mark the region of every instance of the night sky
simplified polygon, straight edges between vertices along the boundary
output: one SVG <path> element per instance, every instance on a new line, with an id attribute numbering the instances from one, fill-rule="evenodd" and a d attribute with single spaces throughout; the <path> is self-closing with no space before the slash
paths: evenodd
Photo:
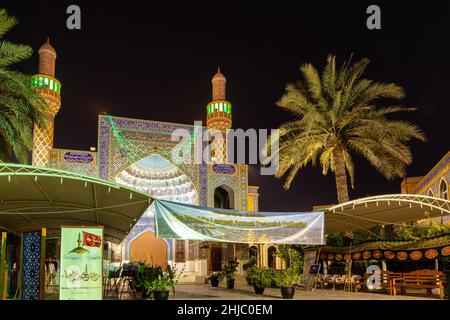
<path id="1" fill-rule="evenodd" d="M 300 79 L 299 66 L 309 61 L 321 69 L 328 54 L 335 53 L 340 63 L 352 53 L 357 58 L 368 57 L 371 61 L 365 76 L 376 81 L 395 82 L 405 88 L 407 96 L 402 104 L 419 108 L 414 114 L 399 114 L 395 117 L 411 121 L 422 127 L 428 137 L 428 143 L 412 143 L 414 162 L 408 169 L 408 176 L 424 175 L 449 149 L 450 24 L 450 2 L 446 1 L 370 1 L 335 1 L 255 2 L 245 1 L 246 5 L 224 1 L 202 4 L 170 2 L 163 6 L 152 1 L 128 1 L 120 3 L 111 1 L 54 1 L 2 0 L 0 5 L 19 19 L 19 25 L 6 35 L 9 41 L 31 45 L 35 51 L 31 59 L 16 66 L 18 70 L 30 74 L 38 73 L 38 49 L 48 35 L 58 54 L 56 76 L 62 82 L 62 105 L 55 122 L 55 148 L 88 150 L 90 146 L 97 146 L 97 115 L 102 112 L 125 117 L 192 124 L 194 120 L 206 121 L 206 105 L 211 99 L 211 78 L 219 65 L 227 80 L 227 98 L 233 105 L 233 128 L 276 128 L 291 116 L 274 105 L 283 94 L 286 84 Z M 258 167 L 251 167 L 249 184 L 260 185 L 260 210 L 271 211 L 309 210 L 313 205 L 336 203 L 334 176 L 322 176 L 320 169 L 309 167 L 302 171 L 288 191 L 282 190 L 283 181 L 270 176 L 260 176 Z M 379 194 L 400 192 L 400 178 L 389 182 L 364 160 L 356 156 L 356 184 L 350 198 Z M 366 7 L 377 3 L 382 9 L 382 30 L 371 31 L 366 28 Z M 82 12 L 82 29 L 71 31 L 66 28 L 66 7 L 71 4 L 79 4 Z"/>

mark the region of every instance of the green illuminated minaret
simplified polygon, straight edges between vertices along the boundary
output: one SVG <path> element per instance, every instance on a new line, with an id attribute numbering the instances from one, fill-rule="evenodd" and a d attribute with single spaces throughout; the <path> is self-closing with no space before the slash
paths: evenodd
<path id="1" fill-rule="evenodd" d="M 32 163 L 34 166 L 49 167 L 50 151 L 53 147 L 54 133 L 54 119 L 61 106 L 61 98 L 60 96 L 61 84 L 55 77 L 55 63 L 57 54 L 47 38 L 47 42 L 40 47 L 39 52 L 39 74 L 33 75 L 31 85 L 33 89 L 41 95 L 47 104 L 46 114 L 47 120 L 44 127 L 39 127 L 35 125 L 34 129 L 33 138 Z"/>

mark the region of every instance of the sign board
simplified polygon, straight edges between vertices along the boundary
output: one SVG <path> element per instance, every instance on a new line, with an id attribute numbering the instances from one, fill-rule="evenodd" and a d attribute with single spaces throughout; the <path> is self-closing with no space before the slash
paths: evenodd
<path id="1" fill-rule="evenodd" d="M 93 159 L 94 159 L 92 155 L 88 153 L 82 153 L 70 152 L 66 152 L 64 155 L 64 159 L 69 162 L 89 163 L 93 161 Z"/>
<path id="2" fill-rule="evenodd" d="M 227 164 L 215 164 L 212 166 L 212 170 L 217 173 L 226 174 L 233 174 L 237 171 L 236 170 L 235 166 Z"/>
<path id="3" fill-rule="evenodd" d="M 312 264 L 311 266 L 310 264 L 309 270 L 309 274 L 314 274 L 314 275 L 319 273 L 320 271 L 321 264 Z"/>
<path id="4" fill-rule="evenodd" d="M 103 244 L 103 227 L 61 227 L 61 241 L 60 296 L 60 300 L 102 300 Z"/>

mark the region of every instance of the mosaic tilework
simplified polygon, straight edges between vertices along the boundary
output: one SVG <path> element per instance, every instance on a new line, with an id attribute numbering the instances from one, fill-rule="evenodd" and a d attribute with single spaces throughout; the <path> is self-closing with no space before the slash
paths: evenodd
<path id="1" fill-rule="evenodd" d="M 98 177 L 98 173 L 97 154 L 96 152 L 73 150 L 63 149 L 52 149 L 50 152 L 50 160 L 49 167 L 64 170 L 95 177 Z"/>
<path id="2" fill-rule="evenodd" d="M 41 262 L 41 231 L 37 231 L 35 232 L 30 232 L 24 233 L 23 240 L 23 262 L 22 285 L 22 300 L 39 300 L 40 296 Z"/>
<path id="3" fill-rule="evenodd" d="M 154 153 L 159 154 L 170 161 L 170 152 L 177 143 L 171 140 L 171 135 L 174 130 L 179 129 L 185 129 L 192 133 L 194 127 L 189 125 L 177 124 L 125 118 L 112 117 L 115 125 L 126 139 L 133 144 L 136 149 L 140 151 L 139 155 L 143 158 Z M 108 117 L 100 115 L 99 118 L 99 135 L 98 170 L 100 178 L 114 180 L 115 176 L 126 168 L 131 165 L 128 158 L 121 149 L 117 141 L 113 136 L 111 125 Z M 178 167 L 194 184 L 199 195 L 199 205 L 207 205 L 207 164 L 196 165 L 191 161 L 192 164 L 181 164 Z"/>
<path id="4" fill-rule="evenodd" d="M 234 209 L 239 210 L 247 211 L 247 187 L 248 183 L 247 178 L 247 165 L 234 165 L 237 169 L 234 174 L 220 173 L 214 172 L 210 165 L 208 172 L 208 207 L 214 207 L 214 190 L 220 186 L 225 185 L 232 189 L 234 194 Z"/>

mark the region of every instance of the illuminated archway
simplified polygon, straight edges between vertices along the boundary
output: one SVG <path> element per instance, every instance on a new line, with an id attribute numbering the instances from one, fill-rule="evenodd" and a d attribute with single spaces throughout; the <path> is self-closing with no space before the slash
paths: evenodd
<path id="1" fill-rule="evenodd" d="M 138 161 L 121 172 L 115 177 L 115 181 L 148 194 L 155 198 L 188 204 L 198 204 L 198 193 L 192 181 L 175 165 L 158 154 L 152 154 Z M 176 242 L 185 240 L 169 241 L 164 250 L 162 243 L 158 244 L 161 240 L 154 237 L 154 205 L 152 204 L 140 219 L 127 237 L 126 254 L 127 259 L 134 260 L 154 256 L 159 258 L 166 256 L 169 260 L 173 257 L 177 256 L 176 248 L 188 247 L 187 243 L 182 247 Z M 135 245 L 138 243 L 144 243 L 141 245 Z M 163 253 L 157 251 L 165 250 Z"/>

